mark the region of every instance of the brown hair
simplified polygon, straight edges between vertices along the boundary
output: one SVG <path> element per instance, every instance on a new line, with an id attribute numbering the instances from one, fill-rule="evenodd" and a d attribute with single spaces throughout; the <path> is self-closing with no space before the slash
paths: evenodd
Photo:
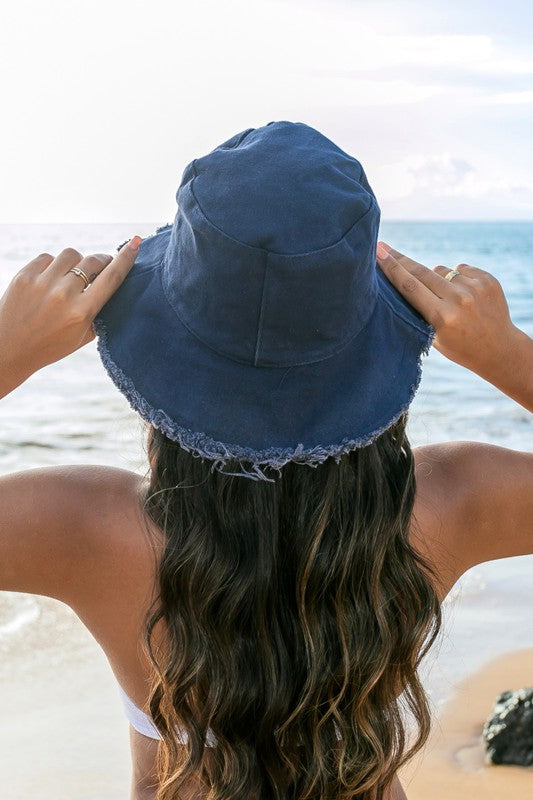
<path id="1" fill-rule="evenodd" d="M 165 547 L 159 566 L 159 598 L 147 617 L 146 645 L 156 671 L 148 708 L 161 735 L 158 800 L 180 798 L 180 787 L 198 775 L 205 784 L 212 800 L 377 800 L 390 784 L 398 768 L 421 749 L 429 734 L 430 708 L 416 669 L 441 628 L 440 604 L 431 578 L 435 571 L 409 543 L 409 529 L 415 494 L 414 459 L 406 434 L 407 412 L 370 444 L 313 468 L 290 461 L 273 483 L 226 475 L 212 469 L 212 462 L 194 456 L 151 426 L 148 440 L 151 478 L 145 501 L 146 511 L 164 533 Z M 160 621 L 165 625 L 167 645 L 164 652 L 153 647 L 153 630 Z M 203 752 L 209 728 L 218 741 L 208 760 Z M 181 748 L 175 734 L 176 726 L 187 731 L 188 744 Z M 410 713 L 416 729 L 411 743 L 404 712 Z"/>

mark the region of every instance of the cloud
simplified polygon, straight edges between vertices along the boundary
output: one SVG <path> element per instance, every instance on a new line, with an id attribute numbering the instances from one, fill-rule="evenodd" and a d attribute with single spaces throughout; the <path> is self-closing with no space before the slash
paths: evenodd
<path id="1" fill-rule="evenodd" d="M 498 76 L 507 75 L 529 75 L 533 74 L 533 60 L 524 58 L 523 59 L 509 58 L 500 59 L 491 57 L 491 59 L 476 65 L 476 70 L 485 74 L 489 74 Z"/>
<path id="2" fill-rule="evenodd" d="M 374 34 L 375 41 L 371 44 L 378 52 L 377 64 L 381 67 L 407 65 L 430 67 L 443 67 L 456 66 L 476 68 L 482 63 L 490 59 L 493 54 L 494 47 L 491 37 L 484 35 L 428 35 L 406 36 L 383 36 Z"/>
<path id="3" fill-rule="evenodd" d="M 360 19 L 352 23 L 345 19 L 342 28 L 337 31 L 336 38 L 322 42 L 321 51 L 327 50 L 327 58 L 321 59 L 320 71 L 333 72 L 341 69 L 356 74 L 373 72 L 402 67 L 423 67 L 427 69 L 441 68 L 445 70 L 451 68 L 461 69 L 466 73 L 501 77 L 533 75 L 533 61 L 528 54 L 518 57 L 496 42 L 492 36 L 484 34 L 467 34 L 395 35 L 383 34 L 364 24 Z M 356 47 L 349 45 L 355 31 L 353 25 L 357 26 L 359 36 Z M 325 21 L 316 19 L 316 23 L 322 36 Z"/>
<path id="4" fill-rule="evenodd" d="M 530 206 L 533 202 L 533 187 L 519 183 L 505 176 L 485 173 L 470 162 L 447 153 L 432 155 L 410 155 L 398 162 L 380 167 L 372 171 L 372 184 L 378 197 L 387 202 L 422 196 L 430 203 L 434 199 L 449 198 L 479 200 L 494 198 L 501 202 L 507 197 L 515 202 L 524 201 Z"/>
<path id="5" fill-rule="evenodd" d="M 479 99 L 479 103 L 485 105 L 521 105 L 533 103 L 533 90 L 523 90 L 525 91 L 504 92 L 488 95 Z"/>
<path id="6" fill-rule="evenodd" d="M 349 149 L 388 167 L 376 169 L 380 197 L 407 198 L 430 210 L 433 197 L 453 205 L 455 197 L 484 197 L 473 209 L 508 196 L 510 208 L 531 208 L 531 191 L 522 178 L 533 165 L 525 121 L 532 103 L 533 48 L 506 37 L 481 17 L 474 34 L 444 33 L 441 10 L 434 18 L 431 35 L 417 34 L 402 4 L 391 5 L 385 18 L 371 4 L 320 0 L 201 0 L 186 4 L 160 0 L 153 3 L 95 0 L 90 4 L 61 0 L 48 4 L 29 0 L 7 4 L 0 30 L 0 49 L 11 70 L 0 77 L 3 105 L 9 122 L 0 133 L 0 148 L 3 154 L 3 197 L 0 201 L 0 218 L 15 220 L 165 219 L 175 211 L 174 197 L 182 166 L 238 131 L 277 119 L 306 120 Z M 514 169 L 514 177 L 490 178 L 477 163 L 493 153 Z"/>

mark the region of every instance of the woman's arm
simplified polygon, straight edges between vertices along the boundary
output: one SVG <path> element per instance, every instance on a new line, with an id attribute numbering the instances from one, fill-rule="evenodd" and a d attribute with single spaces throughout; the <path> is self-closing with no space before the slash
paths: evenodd
<path id="1" fill-rule="evenodd" d="M 487 561 L 533 553 L 533 454 L 482 442 L 456 441 L 419 447 L 419 469 L 434 479 L 433 495 L 437 506 L 446 510 L 441 523 L 448 548 L 454 559 L 457 578 L 470 567 Z M 443 355 L 477 373 L 529 410 L 533 412 L 533 340 L 513 325 L 502 289 L 497 279 L 485 271 L 463 264 L 458 265 L 459 275 L 451 281 L 444 280 L 449 268 L 438 266 L 433 271 L 381 243 L 378 247 L 378 263 L 391 282 L 436 330 L 434 345 Z"/>
<path id="2" fill-rule="evenodd" d="M 500 282 L 488 272 L 462 263 L 455 268 L 460 274 L 449 281 L 443 277 L 451 270 L 439 265 L 432 270 L 384 244 L 378 243 L 378 264 L 389 280 L 403 296 L 437 331 L 432 345 L 446 357 L 481 376 L 528 410 L 533 413 L 533 340 L 511 322 L 507 303 Z"/>
<path id="3" fill-rule="evenodd" d="M 432 511 L 432 523 L 430 527 L 435 539 L 428 538 L 427 531 L 424 539 L 415 541 L 424 545 L 423 555 L 431 559 L 437 552 L 441 562 L 450 567 L 445 579 L 448 590 L 462 574 L 475 565 L 497 559 L 533 554 L 533 453 L 518 451 L 489 443 L 470 441 L 452 441 L 427 445 L 417 448 L 417 485 L 424 486 L 425 502 Z"/>
<path id="4" fill-rule="evenodd" d="M 100 513 L 104 527 L 109 515 L 109 496 L 118 497 L 131 490 L 135 477 L 121 470 L 81 467 L 58 467 L 15 473 L 0 478 L 0 589 L 50 595 L 70 603 L 84 590 L 78 576 L 96 565 L 99 542 L 91 529 L 92 515 Z M 56 257 L 46 254 L 38 255 L 16 274 L 0 301 L 0 397 L 6 395 L 39 369 L 70 354 L 94 338 L 92 320 L 134 265 L 139 237 L 130 242 L 131 247 L 123 247 L 114 258 L 110 255 L 93 255 L 85 257 L 72 248 L 65 249 Z M 85 282 L 69 270 L 78 265 L 93 281 L 85 291 Z"/>

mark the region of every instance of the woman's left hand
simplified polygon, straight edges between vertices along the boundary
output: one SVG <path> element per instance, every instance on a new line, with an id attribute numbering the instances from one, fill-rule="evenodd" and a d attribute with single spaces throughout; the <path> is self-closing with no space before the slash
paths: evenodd
<path id="1" fill-rule="evenodd" d="M 92 322 L 97 314 L 120 285 L 134 264 L 141 238 L 136 236 L 114 256 L 103 254 L 83 256 L 74 248 L 66 248 L 56 257 L 46 253 L 39 255 L 23 267 L 14 277 L 0 301 L 0 396 L 6 394 L 21 383 L 34 372 L 70 354 L 95 338 Z M 87 288 L 85 280 L 71 271 L 75 266 L 86 274 L 91 283 Z"/>

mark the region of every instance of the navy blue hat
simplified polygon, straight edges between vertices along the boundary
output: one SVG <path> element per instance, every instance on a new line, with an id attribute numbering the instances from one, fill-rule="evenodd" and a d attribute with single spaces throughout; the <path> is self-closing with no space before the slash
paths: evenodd
<path id="1" fill-rule="evenodd" d="M 131 272 L 94 321 L 99 353 L 112 380 L 141 416 L 191 453 L 213 461 L 213 467 L 229 474 L 268 480 L 261 465 L 278 469 L 291 460 L 312 466 L 372 442 L 406 411 L 420 383 L 422 353 L 427 355 L 436 331 L 396 290 L 377 266 L 376 253 L 380 209 L 360 163 L 315 129 L 303 123 L 276 121 L 243 131 L 187 165 L 176 195 L 178 208 L 174 221 L 143 240 Z"/>

